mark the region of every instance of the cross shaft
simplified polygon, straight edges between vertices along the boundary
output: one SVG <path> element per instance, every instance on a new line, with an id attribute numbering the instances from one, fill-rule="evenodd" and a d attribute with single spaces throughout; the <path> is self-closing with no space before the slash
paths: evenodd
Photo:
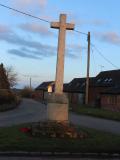
<path id="1" fill-rule="evenodd" d="M 65 48 L 65 44 L 66 30 L 73 30 L 74 28 L 74 24 L 66 23 L 66 14 L 60 14 L 60 19 L 59 17 L 60 22 L 52 22 L 51 24 L 51 28 L 59 29 L 58 47 L 57 52 L 57 61 L 56 72 L 55 87 L 55 93 L 62 94 L 63 92 L 63 87 L 64 71 L 64 58 Z"/>

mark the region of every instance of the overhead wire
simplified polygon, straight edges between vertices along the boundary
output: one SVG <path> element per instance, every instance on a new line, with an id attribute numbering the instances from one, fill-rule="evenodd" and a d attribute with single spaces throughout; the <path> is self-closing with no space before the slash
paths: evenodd
<path id="1" fill-rule="evenodd" d="M 72 31 L 79 33 L 80 34 L 82 34 L 88 36 L 88 34 L 75 29 L 75 30 Z"/>
<path id="2" fill-rule="evenodd" d="M 110 60 L 103 55 L 101 51 L 99 51 L 97 47 L 93 44 L 91 42 L 91 44 L 100 56 L 110 64 L 114 67 L 114 68 L 119 69 L 119 67 L 111 62 Z"/>
<path id="3" fill-rule="evenodd" d="M 96 74 L 97 72 L 97 67 L 94 55 L 94 52 L 91 46 L 91 53 L 93 54 L 91 54 L 93 58 L 93 61 L 95 68 L 93 67 Z"/>
<path id="4" fill-rule="evenodd" d="M 36 19 L 49 23 L 51 22 L 47 20 L 33 15 L 19 10 L 13 8 L 0 3 L 0 6 L 8 9 L 22 14 Z"/>
<path id="5" fill-rule="evenodd" d="M 22 11 L 16 9 L 5 5 L 0 3 L 0 6 L 8 9 L 19 13 L 33 18 L 40 20 L 47 23 L 50 23 L 50 21 L 39 17 L 33 15 Z M 119 67 L 114 64 L 100 52 L 95 45 L 91 43 L 91 44 L 99 54 L 99 56 L 100 54 L 102 58 L 103 57 L 107 62 L 113 66 L 118 69 Z M 82 34 L 88 36 L 88 34 L 75 29 L 75 30 L 72 31 L 79 33 L 80 34 Z"/>
<path id="6" fill-rule="evenodd" d="M 40 20 L 44 22 L 50 23 L 50 21 L 39 17 L 33 15 L 19 10 L 8 6 L 0 3 L 0 6 L 8 9 L 19 13 L 33 18 Z M 79 33 L 80 34 L 86 35 L 87 37 L 88 34 L 75 29 L 75 30 L 72 31 Z"/>

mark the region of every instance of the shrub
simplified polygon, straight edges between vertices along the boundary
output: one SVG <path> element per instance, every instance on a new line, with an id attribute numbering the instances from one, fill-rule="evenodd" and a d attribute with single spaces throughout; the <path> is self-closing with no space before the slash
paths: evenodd
<path id="1" fill-rule="evenodd" d="M 0 105 L 5 104 L 9 104 L 16 101 L 16 96 L 12 91 L 5 89 L 0 89 Z"/>
<path id="2" fill-rule="evenodd" d="M 22 97 L 29 98 L 33 97 L 32 96 L 33 90 L 31 88 L 27 87 L 26 87 L 20 92 L 22 93 L 20 93 Z"/>

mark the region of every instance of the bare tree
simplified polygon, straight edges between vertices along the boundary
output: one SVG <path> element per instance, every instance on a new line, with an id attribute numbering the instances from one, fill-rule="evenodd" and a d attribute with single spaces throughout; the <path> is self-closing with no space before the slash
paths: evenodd
<path id="1" fill-rule="evenodd" d="M 15 86 L 16 85 L 18 80 L 18 76 L 13 67 L 14 66 L 10 66 L 6 67 L 6 74 L 11 88 Z"/>

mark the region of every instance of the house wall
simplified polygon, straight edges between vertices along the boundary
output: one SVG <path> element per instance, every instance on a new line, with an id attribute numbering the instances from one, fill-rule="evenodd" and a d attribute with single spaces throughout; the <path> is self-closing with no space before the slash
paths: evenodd
<path id="1" fill-rule="evenodd" d="M 105 88 L 107 87 L 90 87 L 89 90 L 89 105 L 94 106 L 100 107 L 101 105 L 101 94 L 100 93 L 104 91 L 110 87 Z M 69 101 L 70 103 L 75 104 L 84 104 L 85 102 L 85 94 L 83 93 L 68 93 Z"/>
<path id="2" fill-rule="evenodd" d="M 33 95 L 32 93 L 32 98 L 36 99 L 37 100 L 43 101 L 44 97 L 44 91 L 42 90 L 37 90 L 39 91 L 34 91 Z"/>
<path id="3" fill-rule="evenodd" d="M 44 100 L 46 101 L 49 94 L 53 94 L 51 93 L 50 93 L 47 91 L 45 91 L 44 94 Z"/>
<path id="4" fill-rule="evenodd" d="M 101 107 L 105 109 L 107 109 L 113 111 L 120 111 L 120 95 L 116 95 L 104 94 L 105 95 L 101 95 Z"/>
<path id="5" fill-rule="evenodd" d="M 100 93 L 104 91 L 110 87 L 105 88 L 107 87 L 90 87 L 89 90 L 89 103 L 90 105 L 100 107 L 101 105 L 101 94 Z"/>
<path id="6" fill-rule="evenodd" d="M 75 104 L 84 104 L 84 94 L 82 93 L 68 93 L 69 101 L 70 103 Z"/>

